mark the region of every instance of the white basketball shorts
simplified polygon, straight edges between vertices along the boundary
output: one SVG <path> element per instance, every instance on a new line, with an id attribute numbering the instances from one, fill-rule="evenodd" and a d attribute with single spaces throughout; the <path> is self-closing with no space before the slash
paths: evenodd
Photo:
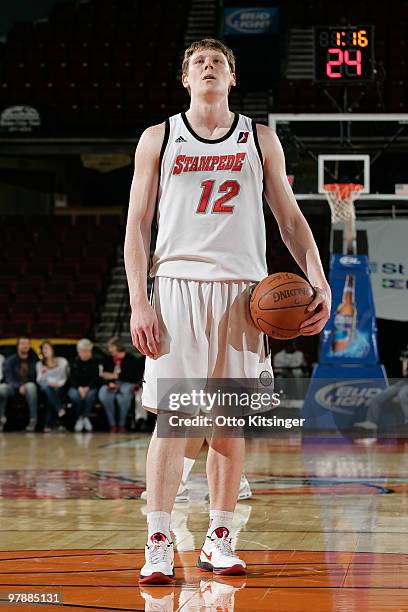
<path id="1" fill-rule="evenodd" d="M 227 378 L 242 379 L 258 379 L 261 373 L 267 371 L 272 377 L 272 369 L 266 337 L 256 329 L 250 317 L 249 308 L 250 289 L 255 285 L 253 281 L 200 281 L 163 277 L 155 277 L 152 303 L 158 318 L 160 334 L 159 354 L 156 359 L 146 358 L 142 401 L 144 407 L 156 410 L 161 401 L 157 394 L 159 379 L 223 379 Z"/>

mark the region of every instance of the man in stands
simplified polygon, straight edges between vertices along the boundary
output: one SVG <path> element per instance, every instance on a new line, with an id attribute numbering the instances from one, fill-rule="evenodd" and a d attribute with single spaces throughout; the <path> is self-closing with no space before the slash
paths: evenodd
<path id="1" fill-rule="evenodd" d="M 304 353 L 298 349 L 296 344 L 293 340 L 292 342 L 287 342 L 280 351 L 275 354 L 273 361 L 274 372 L 277 377 L 290 378 L 298 378 L 306 375 L 307 364 Z"/>
<path id="2" fill-rule="evenodd" d="M 0 408 L 1 430 L 4 426 L 6 405 L 9 398 L 21 396 L 25 398 L 29 409 L 29 422 L 25 430 L 29 432 L 34 432 L 37 423 L 38 411 L 38 392 L 36 382 L 36 364 L 38 360 L 38 356 L 31 347 L 31 339 L 27 336 L 20 336 L 17 341 L 17 352 L 6 359 L 3 367 L 4 383 L 0 385 Z"/>
<path id="3" fill-rule="evenodd" d="M 102 378 L 106 383 L 100 388 L 99 395 L 99 399 L 105 410 L 108 420 L 111 433 L 117 432 L 122 433 L 126 432 L 125 423 L 134 396 L 135 384 L 141 383 L 144 367 L 144 362 L 127 352 L 118 337 L 114 337 L 107 341 L 107 349 L 109 353 L 103 363 L 103 369 Z M 115 413 L 115 397 L 119 407 L 119 421 L 118 425 L 116 424 Z"/>
<path id="4" fill-rule="evenodd" d="M 75 426 L 75 432 L 80 432 L 84 430 L 89 432 L 93 430 L 92 424 L 89 418 L 93 407 L 96 401 L 100 382 L 98 361 L 92 356 L 93 344 L 89 339 L 83 338 L 77 342 L 77 351 L 78 355 L 70 365 L 70 381 L 71 385 L 68 391 L 68 396 L 73 406 L 77 418 Z"/>

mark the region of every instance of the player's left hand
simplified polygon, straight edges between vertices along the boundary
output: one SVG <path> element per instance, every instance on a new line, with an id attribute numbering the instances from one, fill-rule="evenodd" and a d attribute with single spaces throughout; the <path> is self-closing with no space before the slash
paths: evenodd
<path id="1" fill-rule="evenodd" d="M 300 327 L 300 333 L 305 336 L 319 334 L 323 329 L 330 316 L 331 304 L 331 291 L 329 285 L 325 288 L 317 287 L 313 287 L 315 291 L 315 296 L 313 300 L 308 306 L 307 310 L 314 313 L 310 317 L 303 322 Z"/>

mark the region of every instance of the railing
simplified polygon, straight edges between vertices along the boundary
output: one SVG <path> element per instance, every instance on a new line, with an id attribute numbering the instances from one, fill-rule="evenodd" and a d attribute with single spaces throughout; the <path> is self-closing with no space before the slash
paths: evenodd
<path id="1" fill-rule="evenodd" d="M 121 337 L 123 332 L 123 328 L 125 316 L 125 312 L 127 311 L 128 299 L 128 288 L 127 284 L 126 284 L 122 294 L 120 303 L 118 311 L 113 330 L 113 335 L 116 336 Z"/>

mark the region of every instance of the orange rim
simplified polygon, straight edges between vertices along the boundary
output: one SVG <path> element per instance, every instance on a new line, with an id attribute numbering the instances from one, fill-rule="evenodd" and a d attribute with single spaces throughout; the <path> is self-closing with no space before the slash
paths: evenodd
<path id="1" fill-rule="evenodd" d="M 337 196 L 341 199 L 348 199 L 353 192 L 357 193 L 363 190 L 364 188 L 363 184 L 351 183 L 329 183 L 324 185 L 325 191 L 330 192 L 336 192 Z"/>

